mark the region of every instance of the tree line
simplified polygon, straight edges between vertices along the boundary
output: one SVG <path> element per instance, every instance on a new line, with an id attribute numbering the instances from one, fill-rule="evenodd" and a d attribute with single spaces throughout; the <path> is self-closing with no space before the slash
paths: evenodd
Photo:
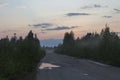
<path id="1" fill-rule="evenodd" d="M 111 32 L 109 27 L 107 26 L 103 29 L 102 29 L 100 34 L 96 33 L 87 33 L 86 35 L 81 38 L 78 37 L 76 40 L 74 37 L 74 33 L 71 31 L 70 33 L 66 32 L 64 36 L 63 43 L 64 44 L 60 44 L 56 49 L 55 52 L 62 54 L 63 54 L 76 57 L 81 58 L 90 59 L 98 61 L 104 63 L 117 66 L 120 66 L 120 39 L 118 35 L 114 32 Z"/>
<path id="2" fill-rule="evenodd" d="M 34 33 L 31 31 L 30 31 L 27 36 L 23 39 L 22 37 L 19 37 L 19 39 L 17 39 L 16 34 L 15 32 L 14 35 L 10 40 L 8 37 L 8 36 L 5 38 L 0 39 L 0 80 L 16 80 L 20 78 L 24 78 L 23 77 L 36 69 L 37 65 L 40 60 L 41 59 L 45 56 L 45 52 L 41 47 L 38 39 L 36 34 L 32 34 Z"/>

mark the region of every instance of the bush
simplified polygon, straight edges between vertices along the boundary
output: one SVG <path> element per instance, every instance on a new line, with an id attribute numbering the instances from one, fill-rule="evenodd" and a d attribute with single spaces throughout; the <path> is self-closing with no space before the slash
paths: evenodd
<path id="1" fill-rule="evenodd" d="M 9 41 L 8 37 L 0 40 L 0 77 L 1 75 L 0 80 L 17 80 L 17 78 L 23 77 L 31 72 L 33 72 L 36 68 L 39 61 L 41 59 L 45 56 L 45 52 L 41 47 L 38 39 L 37 38 L 36 34 L 34 38 L 33 34 L 31 30 L 28 35 L 25 39 L 21 39 L 23 38 L 21 36 L 20 39 L 17 40 L 16 35 L 14 35 L 14 37 L 10 40 Z"/>

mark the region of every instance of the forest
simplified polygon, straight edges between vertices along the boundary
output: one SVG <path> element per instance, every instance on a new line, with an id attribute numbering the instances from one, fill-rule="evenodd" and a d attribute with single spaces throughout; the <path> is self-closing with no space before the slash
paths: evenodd
<path id="1" fill-rule="evenodd" d="M 45 51 L 41 48 L 40 43 L 38 39 L 36 34 L 32 34 L 34 33 L 31 31 L 30 31 L 27 36 L 23 39 L 22 36 L 18 38 L 16 37 L 16 33 L 14 33 L 14 36 L 10 39 L 9 40 L 8 36 L 5 38 L 0 39 L 0 80 L 24 80 L 24 76 L 25 76 L 34 71 L 37 67 L 39 62 L 45 55 Z"/>
<path id="2" fill-rule="evenodd" d="M 63 44 L 61 44 L 56 48 L 55 52 L 57 52 L 57 53 L 71 56 L 83 59 L 88 59 L 96 61 L 107 64 L 116 66 L 120 66 L 120 38 L 115 32 L 111 32 L 109 27 L 107 25 L 105 28 L 101 30 L 101 33 L 97 34 L 99 33 L 88 33 L 84 36 L 80 38 L 75 39 L 74 34 L 72 31 L 70 33 L 68 32 L 65 33 L 63 41 Z"/>

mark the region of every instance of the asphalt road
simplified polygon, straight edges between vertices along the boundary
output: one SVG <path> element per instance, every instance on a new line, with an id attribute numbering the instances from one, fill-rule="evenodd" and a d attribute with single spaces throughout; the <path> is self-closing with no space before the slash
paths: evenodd
<path id="1" fill-rule="evenodd" d="M 120 80 L 120 68 L 115 67 L 107 65 L 106 65 L 92 61 L 83 59 L 79 59 L 63 55 L 56 54 L 52 51 L 54 50 L 45 50 L 47 51 L 47 55 L 46 56 L 42 61 L 37 73 L 37 80 Z"/>

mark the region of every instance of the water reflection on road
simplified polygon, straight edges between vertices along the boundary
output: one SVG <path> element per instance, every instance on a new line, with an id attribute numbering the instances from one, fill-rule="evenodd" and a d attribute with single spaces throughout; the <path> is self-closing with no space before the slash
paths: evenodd
<path id="1" fill-rule="evenodd" d="M 36 80 L 120 80 L 120 68 L 109 66 L 104 65 L 100 63 L 84 59 L 80 59 L 74 58 L 69 56 L 61 55 L 54 53 L 54 51 L 49 49 L 50 50 L 46 50 L 46 56 L 42 59 L 40 64 L 39 69 L 36 76 Z"/>
<path id="2" fill-rule="evenodd" d="M 39 68 L 40 69 L 51 69 L 61 67 L 59 66 L 54 64 L 48 63 L 42 63 Z"/>

